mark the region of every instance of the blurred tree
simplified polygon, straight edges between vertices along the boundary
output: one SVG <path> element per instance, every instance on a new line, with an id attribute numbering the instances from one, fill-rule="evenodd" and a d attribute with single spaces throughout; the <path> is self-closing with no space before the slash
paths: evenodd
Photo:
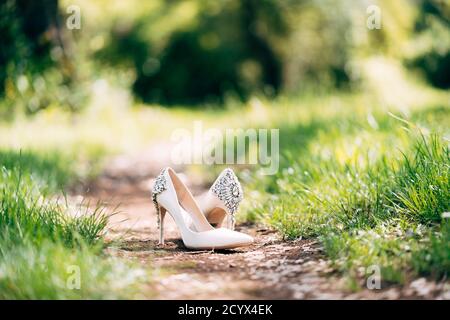
<path id="1" fill-rule="evenodd" d="M 254 92 L 277 93 L 282 83 L 282 65 L 280 57 L 269 40 L 270 35 L 282 36 L 285 28 L 280 5 L 274 0 L 231 0 L 214 2 L 196 2 L 199 7 L 196 23 L 186 29 L 172 32 L 162 50 L 153 49 L 159 45 L 148 41 L 143 37 L 145 28 L 151 28 L 151 18 L 145 17 L 126 30 L 113 29 L 110 43 L 96 56 L 103 60 L 119 64 L 130 63 L 135 67 L 136 79 L 132 89 L 136 95 L 146 102 L 158 102 L 166 104 L 194 104 L 207 101 L 220 102 L 230 93 L 244 99 Z M 176 6 L 180 1 L 168 2 L 167 7 Z"/>
<path id="2" fill-rule="evenodd" d="M 3 96 L 5 89 L 5 85 L 7 77 L 7 71 L 9 63 L 16 65 L 20 63 L 21 58 L 26 55 L 27 47 L 24 36 L 20 29 L 21 27 L 17 18 L 15 9 L 15 2 L 11 1 L 7 1 L 0 4 L 0 32 L 1 36 L 0 47 L 0 96 Z"/>
<path id="3" fill-rule="evenodd" d="M 284 87 L 287 92 L 292 93 L 307 90 L 328 90 L 332 88 L 348 88 L 351 81 L 350 71 L 348 65 L 351 60 L 354 48 L 353 31 L 355 27 L 352 20 L 352 15 L 355 10 L 365 12 L 358 3 L 343 1 L 322 0 L 312 1 L 289 1 L 289 10 L 286 10 L 285 18 L 289 27 L 289 39 L 283 44 L 284 76 Z"/>
<path id="4" fill-rule="evenodd" d="M 55 101 L 74 107 L 70 102 L 66 89 L 75 83 L 75 72 L 74 65 L 66 50 L 67 42 L 63 35 L 63 29 L 60 23 L 60 16 L 58 4 L 58 0 L 7 0 L 0 3 L 0 32 L 1 36 L 0 49 L 0 96 L 6 96 L 8 103 L 17 107 L 21 101 L 26 111 L 33 112 L 46 107 Z M 48 86 L 54 86 L 54 90 L 48 90 Z"/>
<path id="5" fill-rule="evenodd" d="M 423 72 L 432 85 L 444 88 L 449 87 L 449 1 L 437 0 L 397 1 L 377 0 L 372 3 L 381 7 L 382 27 L 378 30 L 368 30 L 366 24 L 368 3 L 364 1 L 306 0 L 228 0 L 212 1 L 190 0 L 156 0 L 144 3 L 138 1 L 76 0 L 83 9 L 83 32 L 67 31 L 60 23 L 64 10 L 58 0 L 3 0 L 0 4 L 0 94 L 6 96 L 0 103 L 5 101 L 24 104 L 26 110 L 33 112 L 50 105 L 67 105 L 74 109 L 83 103 L 84 90 L 81 79 L 91 80 L 100 75 L 110 80 L 119 79 L 120 85 L 130 86 L 137 97 L 146 102 L 193 105 L 204 102 L 223 102 L 229 95 L 244 100 L 253 94 L 274 95 L 281 91 L 290 94 L 306 90 L 325 91 L 336 89 L 354 89 L 361 81 L 361 67 L 370 56 L 381 55 L 400 61 Z M 72 3 L 68 0 L 62 6 Z"/>
<path id="6" fill-rule="evenodd" d="M 417 47 L 421 48 L 413 58 L 408 60 L 406 65 L 420 70 L 431 84 L 437 87 L 446 89 L 450 88 L 450 4 L 448 1 L 436 0 L 420 0 L 419 13 L 415 27 Z"/>
<path id="7" fill-rule="evenodd" d="M 284 22 L 283 12 L 281 6 L 275 1 L 246 0 L 242 2 L 242 18 L 243 41 L 246 46 L 247 55 L 245 59 L 250 59 L 258 62 L 262 67 L 261 82 L 265 85 L 269 85 L 273 90 L 278 91 L 281 85 L 281 81 L 282 66 L 281 57 L 276 53 L 268 39 L 269 35 L 269 30 L 276 35 L 286 35 L 287 27 Z"/>
<path id="8" fill-rule="evenodd" d="M 2 36 L 2 40 L 0 44 L 0 68 L 1 72 L 0 79 L 2 84 L 0 92 L 4 93 L 4 86 L 8 71 L 16 74 L 21 74 L 27 71 L 33 72 L 47 68 L 51 63 L 50 57 L 51 39 L 48 33 L 49 29 L 55 26 L 58 5 L 57 0 L 37 1 L 15 0 L 7 0 L 0 4 L 0 33 Z"/>

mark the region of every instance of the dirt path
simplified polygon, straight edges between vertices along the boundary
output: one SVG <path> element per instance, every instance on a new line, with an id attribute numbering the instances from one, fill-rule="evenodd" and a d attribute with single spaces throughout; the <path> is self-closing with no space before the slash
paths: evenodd
<path id="1" fill-rule="evenodd" d="M 365 290 L 354 293 L 348 291 L 345 282 L 330 267 L 322 252 L 320 245 L 316 241 L 308 240 L 284 241 L 273 231 L 257 225 L 238 225 L 236 229 L 255 236 L 255 243 L 250 247 L 243 249 L 214 251 L 193 251 L 185 249 L 180 239 L 176 226 L 170 216 L 166 220 L 166 244 L 162 247 L 157 244 L 157 223 L 149 191 L 154 178 L 162 168 L 170 163 L 166 146 L 154 146 L 145 153 L 118 157 L 112 160 L 104 172 L 90 187 L 88 197 L 94 201 L 101 200 L 111 211 L 118 207 L 120 212 L 111 218 L 108 238 L 119 241 L 119 248 L 107 249 L 108 254 L 134 260 L 154 269 L 153 276 L 148 285 L 148 292 L 143 293 L 146 298 L 169 299 L 342 299 L 394 299 L 410 297 L 419 298 L 435 298 L 441 294 L 442 290 L 437 284 L 422 279 L 405 287 L 391 287 L 380 290 Z M 207 188 L 203 185 L 192 185 L 186 180 L 194 195 L 202 192 Z M 183 168 L 176 168 L 179 172 Z"/>

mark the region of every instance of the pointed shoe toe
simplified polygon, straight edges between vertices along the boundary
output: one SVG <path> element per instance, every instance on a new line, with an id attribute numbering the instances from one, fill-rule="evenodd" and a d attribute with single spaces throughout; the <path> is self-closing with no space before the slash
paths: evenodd
<path id="1" fill-rule="evenodd" d="M 254 241 L 253 237 L 250 236 L 246 234 L 225 228 L 218 228 L 220 229 L 216 229 L 218 234 L 220 234 L 223 239 L 226 239 L 226 243 L 223 245 L 223 249 L 224 248 L 230 249 L 240 247 L 251 245 Z"/>

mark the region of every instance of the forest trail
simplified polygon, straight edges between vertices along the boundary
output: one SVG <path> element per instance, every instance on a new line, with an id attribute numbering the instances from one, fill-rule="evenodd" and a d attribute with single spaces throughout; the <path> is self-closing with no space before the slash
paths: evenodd
<path id="1" fill-rule="evenodd" d="M 255 238 L 255 243 L 251 246 L 234 250 L 202 251 L 189 250 L 184 247 L 175 224 L 169 214 L 165 221 L 166 241 L 164 246 L 158 245 L 157 219 L 149 191 L 155 178 L 163 167 L 170 165 L 170 145 L 161 143 L 142 153 L 115 157 L 107 165 L 103 173 L 89 185 L 88 199 L 93 203 L 98 201 L 105 205 L 109 212 L 119 212 L 110 218 L 107 239 L 119 244 L 106 249 L 106 253 L 118 257 L 135 261 L 153 271 L 142 297 L 153 299 L 381 299 L 416 298 L 435 298 L 439 291 L 437 285 L 424 279 L 419 279 L 405 287 L 391 286 L 378 290 L 363 289 L 357 292 L 350 292 L 345 280 L 334 272 L 326 258 L 318 241 L 312 240 L 284 241 L 278 233 L 265 227 L 251 224 L 238 224 L 235 229 L 250 234 Z M 188 179 L 181 173 L 181 175 L 195 196 L 207 190 L 208 186 L 197 179 Z M 183 172 L 183 167 L 173 166 L 178 172 Z"/>

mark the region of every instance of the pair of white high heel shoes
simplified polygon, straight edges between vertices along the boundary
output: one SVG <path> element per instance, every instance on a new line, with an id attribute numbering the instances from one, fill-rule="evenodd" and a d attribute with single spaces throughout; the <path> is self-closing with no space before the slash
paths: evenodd
<path id="1" fill-rule="evenodd" d="M 152 191 L 152 199 L 157 211 L 160 243 L 164 245 L 164 218 L 167 212 L 171 215 L 179 229 L 183 243 L 189 249 L 229 249 L 248 245 L 253 243 L 253 238 L 243 233 L 234 231 L 234 215 L 243 197 L 242 189 L 237 178 L 231 169 L 225 169 L 219 176 L 206 194 L 196 201 L 189 190 L 172 168 L 165 168 L 156 179 Z M 221 226 L 226 216 L 228 216 L 228 229 Z M 211 224 L 215 224 L 219 228 L 214 228 Z"/>

